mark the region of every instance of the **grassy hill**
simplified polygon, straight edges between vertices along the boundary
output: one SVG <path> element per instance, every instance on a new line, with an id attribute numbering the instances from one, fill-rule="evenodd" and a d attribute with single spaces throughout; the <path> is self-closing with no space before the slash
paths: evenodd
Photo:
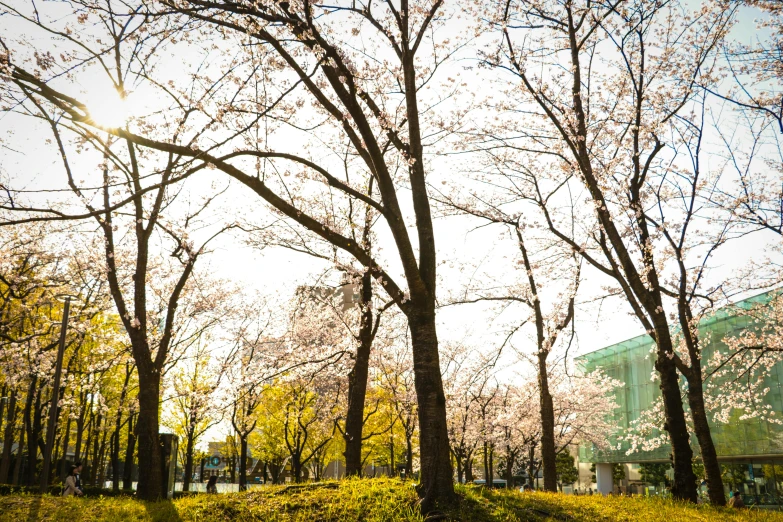
<path id="1" fill-rule="evenodd" d="M 355 479 L 332 484 L 328 487 L 312 488 L 271 487 L 245 493 L 221 495 L 196 495 L 175 500 L 151 503 L 137 501 L 129 497 L 103 498 L 82 498 L 29 495 L 10 495 L 0 497 L 0 520 L 17 522 L 36 521 L 62 522 L 85 521 L 126 521 L 183 522 L 198 521 L 321 522 L 344 521 L 389 522 L 425 521 L 415 507 L 416 495 L 410 482 L 388 479 Z M 447 520 L 468 522 L 559 521 L 626 521 L 630 520 L 670 522 L 685 521 L 783 521 L 783 514 L 755 509 L 737 510 L 680 504 L 655 498 L 591 497 L 495 490 L 487 491 L 471 486 L 460 486 L 458 504 L 443 510 L 443 516 L 432 516 L 430 520 Z"/>

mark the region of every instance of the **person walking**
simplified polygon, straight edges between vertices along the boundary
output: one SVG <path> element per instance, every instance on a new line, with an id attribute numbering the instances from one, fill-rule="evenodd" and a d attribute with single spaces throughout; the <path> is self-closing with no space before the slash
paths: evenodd
<path id="1" fill-rule="evenodd" d="M 66 477 L 65 484 L 62 494 L 62 496 L 82 496 L 83 494 L 80 488 L 77 487 L 77 473 L 78 467 L 72 465 L 70 467 L 68 476 Z"/>

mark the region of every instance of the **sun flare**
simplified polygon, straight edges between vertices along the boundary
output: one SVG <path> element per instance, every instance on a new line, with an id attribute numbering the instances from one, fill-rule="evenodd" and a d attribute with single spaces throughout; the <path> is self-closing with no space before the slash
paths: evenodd
<path id="1" fill-rule="evenodd" d="M 131 104 L 128 94 L 122 96 L 117 90 L 112 88 L 100 92 L 90 97 L 90 101 L 87 106 L 90 116 L 98 125 L 108 127 L 120 127 L 124 126 L 132 115 Z"/>

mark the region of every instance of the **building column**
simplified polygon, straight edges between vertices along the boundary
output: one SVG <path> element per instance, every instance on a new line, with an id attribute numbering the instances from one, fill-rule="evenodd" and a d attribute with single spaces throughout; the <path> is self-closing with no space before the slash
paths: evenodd
<path id="1" fill-rule="evenodd" d="M 596 471 L 595 475 L 596 475 L 597 492 L 605 496 L 613 492 L 612 465 L 608 463 L 596 463 L 595 466 Z"/>

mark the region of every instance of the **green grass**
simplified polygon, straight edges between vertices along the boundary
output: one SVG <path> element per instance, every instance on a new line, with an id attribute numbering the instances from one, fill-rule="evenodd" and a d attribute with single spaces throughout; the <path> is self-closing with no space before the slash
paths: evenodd
<path id="1" fill-rule="evenodd" d="M 222 522 L 228 521 L 291 522 L 295 521 L 320 522 L 346 521 L 385 522 L 421 522 L 425 519 L 416 510 L 416 494 L 411 484 L 391 479 L 357 479 L 340 482 L 337 488 L 287 490 L 279 486 L 244 493 L 220 495 L 200 495 L 182 498 L 169 502 L 140 502 L 128 497 L 64 498 L 54 496 L 12 495 L 0 497 L 0 521 L 27 522 L 39 521 L 56 522 L 95 521 L 123 522 L 127 521 L 182 522 L 199 521 Z M 707 506 L 686 505 L 656 498 L 591 497 L 495 490 L 489 491 L 470 486 L 458 488 L 459 502 L 443 511 L 449 515 L 448 520 L 465 522 L 562 521 L 625 521 L 630 520 L 667 522 L 688 521 L 783 521 L 783 514 L 771 511 L 718 509 Z"/>

